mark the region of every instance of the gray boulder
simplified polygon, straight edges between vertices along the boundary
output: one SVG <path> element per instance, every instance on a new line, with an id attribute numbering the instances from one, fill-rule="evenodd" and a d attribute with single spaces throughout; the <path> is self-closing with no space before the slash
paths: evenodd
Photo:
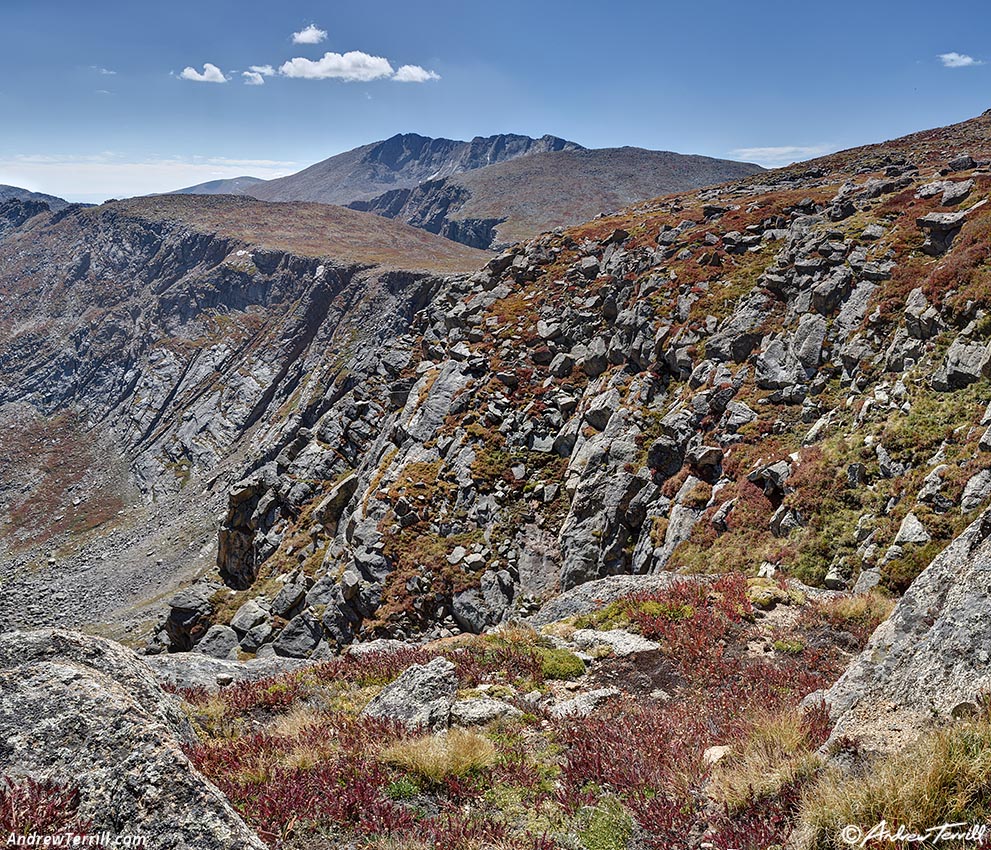
<path id="1" fill-rule="evenodd" d="M 982 378 L 991 376 L 991 346 L 985 341 L 972 340 L 961 334 L 949 347 L 944 366 L 933 378 L 933 386 L 939 390 L 948 390 L 964 388 Z"/>
<path id="2" fill-rule="evenodd" d="M 482 725 L 508 717 L 518 717 L 523 714 L 520 710 L 502 700 L 485 697 L 457 700 L 451 707 L 450 718 L 451 725 L 464 726 Z"/>
<path id="3" fill-rule="evenodd" d="M 455 594 L 452 600 L 452 613 L 459 626 L 465 630 L 476 634 L 502 621 L 508 612 L 514 598 L 514 586 L 511 575 L 505 570 L 496 571 L 488 570 L 481 577 L 479 587 Z"/>
<path id="4" fill-rule="evenodd" d="M 570 717 L 578 718 L 588 716 L 604 703 L 613 698 L 620 696 L 621 692 L 617 688 L 609 687 L 585 692 L 555 705 L 551 709 L 552 716 L 559 719 Z"/>
<path id="5" fill-rule="evenodd" d="M 455 664 L 443 658 L 437 658 L 424 665 L 412 665 L 379 693 L 362 712 L 365 716 L 397 720 L 409 728 L 442 728 L 448 725 L 458 685 Z"/>
<path id="6" fill-rule="evenodd" d="M 949 721 L 957 704 L 972 702 L 991 686 L 991 634 L 986 627 L 991 615 L 991 511 L 985 511 L 919 575 L 896 606 L 890 618 L 875 631 L 866 648 L 825 696 L 835 723 L 832 737 L 857 736 L 868 750 L 892 750 L 904 745 L 925 730 Z"/>
<path id="7" fill-rule="evenodd" d="M 975 510 L 991 496 L 991 470 L 982 470 L 971 477 L 965 486 L 961 499 L 961 508 L 965 513 Z"/>
<path id="8" fill-rule="evenodd" d="M 91 834 L 106 832 L 112 837 L 142 835 L 149 846 L 187 850 L 264 850 L 265 845 L 251 832 L 217 788 L 196 770 L 183 752 L 182 743 L 189 733 L 187 721 L 174 718 L 175 700 L 162 691 L 137 655 L 107 640 L 57 631 L 6 634 L 0 640 L 0 755 L 0 775 L 43 778 L 79 789 L 79 817 L 92 822 Z"/>
<path id="9" fill-rule="evenodd" d="M 307 610 L 292 619 L 283 630 L 273 644 L 276 655 L 294 658 L 306 658 L 317 648 L 323 635 L 323 629 L 320 622 Z"/>
<path id="10" fill-rule="evenodd" d="M 196 645 L 195 651 L 216 658 L 225 659 L 236 658 L 239 642 L 237 633 L 229 626 L 215 624 L 209 628 L 205 635 Z"/>

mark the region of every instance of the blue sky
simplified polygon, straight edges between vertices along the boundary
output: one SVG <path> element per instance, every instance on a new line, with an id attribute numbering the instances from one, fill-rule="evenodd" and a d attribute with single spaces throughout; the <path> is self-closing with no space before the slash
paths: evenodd
<path id="1" fill-rule="evenodd" d="M 778 164 L 972 117 L 991 106 L 991 14 L 985 2 L 814 2 L 639 2 L 430 0 L 425 2 L 171 0 L 167 3 L 103 0 L 0 0 L 0 181 L 85 201 L 171 189 L 201 181 L 245 174 L 274 177 L 364 143 L 402 132 L 461 138 L 505 132 L 559 135 L 593 147 L 631 145 Z"/>

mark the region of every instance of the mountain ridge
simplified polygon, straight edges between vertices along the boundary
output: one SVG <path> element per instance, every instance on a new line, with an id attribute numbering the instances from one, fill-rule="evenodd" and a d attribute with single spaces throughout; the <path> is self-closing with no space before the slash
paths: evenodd
<path id="1" fill-rule="evenodd" d="M 56 196 L 40 193 L 9 185 L 0 185 L 0 204 L 13 200 L 42 202 L 48 204 L 52 211 L 60 211 L 71 204 L 64 199 Z"/>
<path id="2" fill-rule="evenodd" d="M 399 219 L 477 248 L 501 248 L 544 231 L 575 224 L 661 195 L 717 184 L 764 171 L 759 165 L 627 146 L 619 148 L 587 149 L 538 153 L 420 184 L 410 189 L 397 189 L 369 201 L 352 202 L 349 207 Z"/>
<path id="3" fill-rule="evenodd" d="M 541 151 L 575 149 L 581 146 L 550 135 L 538 139 L 514 134 L 501 134 L 464 141 L 428 137 L 408 132 L 347 151 L 314 164 L 293 175 L 269 181 L 253 187 L 252 194 L 264 201 L 312 201 L 345 205 L 355 200 L 366 200 L 391 189 L 411 187 L 427 179 L 436 179 L 489 164 Z"/>

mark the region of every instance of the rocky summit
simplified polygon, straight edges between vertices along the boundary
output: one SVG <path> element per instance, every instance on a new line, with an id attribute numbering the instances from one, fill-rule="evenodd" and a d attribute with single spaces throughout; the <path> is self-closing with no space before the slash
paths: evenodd
<path id="1" fill-rule="evenodd" d="M 965 122 L 769 171 L 751 169 L 713 187 L 707 179 L 587 220 L 485 252 L 379 214 L 318 203 L 270 203 L 243 196 L 167 195 L 57 210 L 34 198 L 0 204 L 0 616 L 0 824 L 17 831 L 47 820 L 60 830 L 147 834 L 161 848 L 566 848 L 839 847 L 848 824 L 981 822 L 991 815 L 991 639 L 987 634 L 991 529 L 991 111 Z M 426 187 L 441 192 L 591 153 L 554 138 L 497 137 L 461 144 L 403 135 L 365 151 L 349 174 L 397 181 L 396 211 Z"/>

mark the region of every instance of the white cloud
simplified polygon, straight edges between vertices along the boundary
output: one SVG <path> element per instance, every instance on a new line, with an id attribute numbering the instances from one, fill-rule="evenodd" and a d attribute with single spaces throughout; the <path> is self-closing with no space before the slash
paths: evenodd
<path id="1" fill-rule="evenodd" d="M 387 59 L 370 55 L 360 51 L 351 51 L 343 54 L 328 52 L 320 59 L 315 61 L 299 57 L 294 58 L 286 62 L 280 67 L 279 72 L 286 77 L 312 79 L 341 79 L 347 81 L 370 81 L 394 76 L 394 69 Z"/>
<path id="2" fill-rule="evenodd" d="M 938 56 L 944 67 L 951 68 L 969 67 L 984 64 L 984 62 L 968 55 L 955 52 L 949 52 Z"/>
<path id="3" fill-rule="evenodd" d="M 293 43 L 298 44 L 318 44 L 324 41 L 327 37 L 327 32 L 319 28 L 312 23 L 300 31 L 294 32 L 292 36 Z"/>
<path id="4" fill-rule="evenodd" d="M 116 70 L 112 70 L 101 66 L 94 65 L 90 66 L 92 70 L 101 75 L 112 76 L 117 74 Z"/>
<path id="5" fill-rule="evenodd" d="M 403 65 L 398 69 L 392 79 L 398 82 L 422 83 L 440 79 L 440 75 L 433 71 L 414 65 Z"/>
<path id="6" fill-rule="evenodd" d="M 259 66 L 250 66 L 250 70 L 241 72 L 243 78 L 246 85 L 257 86 L 265 85 L 265 77 L 273 76 L 275 72 L 274 68 L 270 65 L 265 65 Z"/>
<path id="7" fill-rule="evenodd" d="M 824 155 L 835 150 L 832 146 L 824 144 L 809 146 L 777 146 L 738 148 L 730 151 L 730 155 L 738 159 L 751 162 L 755 162 L 766 167 L 778 167 Z"/>
<path id="8" fill-rule="evenodd" d="M 227 83 L 227 78 L 218 67 L 210 63 L 205 63 L 203 67 L 203 72 L 198 71 L 192 67 L 186 67 L 179 76 L 184 80 L 199 82 L 218 83 Z"/>
<path id="9" fill-rule="evenodd" d="M 265 159 L 213 157 L 158 157 L 136 160 L 111 152 L 93 155 L 35 154 L 0 158 L 0 184 L 14 185 L 63 197 L 75 202 L 100 202 L 111 197 L 121 198 L 169 191 L 204 182 L 250 175 L 265 179 L 274 179 L 300 170 L 300 163 Z"/>

